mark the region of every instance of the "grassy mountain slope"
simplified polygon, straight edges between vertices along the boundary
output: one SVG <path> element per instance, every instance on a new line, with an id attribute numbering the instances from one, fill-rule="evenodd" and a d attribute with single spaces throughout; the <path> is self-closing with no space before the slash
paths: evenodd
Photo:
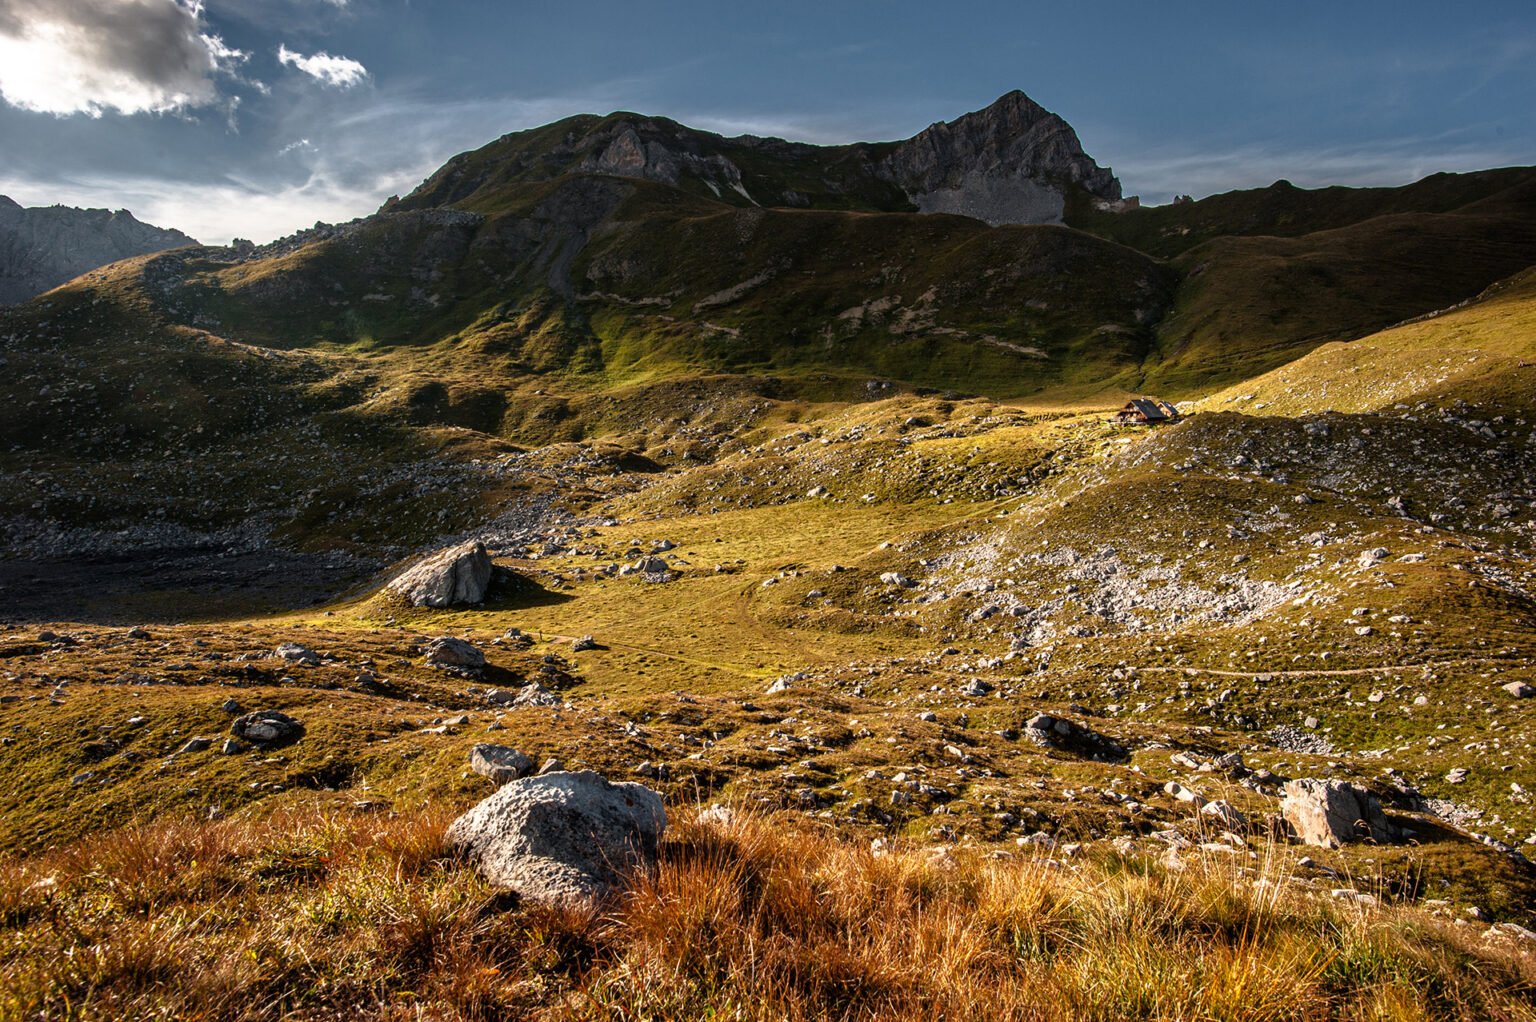
<path id="1" fill-rule="evenodd" d="M 1201 405 L 1212 408 L 1264 409 L 1273 414 L 1303 414 L 1331 409 L 1352 412 L 1379 411 L 1398 405 L 1449 405 L 1459 400 L 1491 406 L 1495 414 L 1530 415 L 1531 389 L 1527 378 L 1536 349 L 1536 268 L 1501 281 L 1465 305 L 1353 341 L 1327 344 L 1280 368 L 1212 395 Z"/>
<path id="2" fill-rule="evenodd" d="M 1326 341 L 1352 339 L 1415 316 L 1456 304 L 1536 262 L 1536 179 L 1526 178 L 1508 189 L 1448 212 L 1387 213 L 1341 227 L 1292 237 L 1232 236 L 1207 241 L 1179 255 L 1171 264 L 1183 277 L 1172 313 L 1158 324 L 1156 344 L 1145 365 L 1147 386 L 1191 395 L 1215 382 L 1237 381 L 1290 361 Z"/>
<path id="3" fill-rule="evenodd" d="M 192 252 L 163 258 L 155 268 L 172 279 L 158 300 L 161 313 L 241 342 L 273 347 L 321 347 L 390 355 L 402 372 L 438 344 L 466 376 L 480 373 L 503 391 L 529 375 L 550 375 L 571 387 L 609 386 L 696 372 L 857 372 L 931 386 L 1021 394 L 1065 383 L 1109 383 L 1134 371 L 1172 289 L 1173 275 L 1142 255 L 1070 230 L 1045 227 L 988 228 L 969 218 L 779 210 L 730 210 L 650 183 L 576 177 L 553 185 L 526 185 L 514 207 L 481 220 L 432 212 L 384 214 L 347 235 L 271 259 L 230 265 Z"/>
<path id="4" fill-rule="evenodd" d="M 1351 226 L 1373 218 L 1402 214 L 1437 214 L 1453 212 L 1536 181 L 1536 168 L 1518 167 L 1459 174 L 1437 173 L 1405 186 L 1366 188 L 1336 186 L 1305 190 L 1281 180 L 1268 187 L 1222 193 L 1194 201 L 1110 213 L 1079 197 L 1069 209 L 1067 224 L 1162 258 L 1173 258 L 1218 237 L 1247 236 L 1294 237 Z"/>

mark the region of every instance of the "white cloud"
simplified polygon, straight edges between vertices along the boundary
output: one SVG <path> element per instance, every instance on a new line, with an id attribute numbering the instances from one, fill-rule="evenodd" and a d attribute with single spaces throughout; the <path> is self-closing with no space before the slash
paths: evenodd
<path id="1" fill-rule="evenodd" d="M 346 88 L 359 84 L 368 77 L 368 71 L 361 62 L 341 56 L 334 56 L 323 51 L 307 56 L 288 49 L 285 45 L 280 45 L 277 52 L 279 63 L 289 65 L 325 84 L 340 88 Z"/>
<path id="2" fill-rule="evenodd" d="M 382 173 L 375 179 L 350 184 L 328 174 L 314 174 L 300 184 L 274 187 L 230 179 L 206 183 L 145 178 L 131 179 L 80 177 L 62 182 L 0 177 L 0 192 L 25 206 L 59 204 L 92 208 L 129 209 L 139 220 L 162 227 L 178 229 L 206 244 L 223 244 L 238 236 L 265 243 L 321 221 L 336 223 L 372 213 L 387 194 L 408 192 L 433 168 L 418 165 L 408 170 Z"/>
<path id="3" fill-rule="evenodd" d="M 99 117 L 109 110 L 124 114 L 172 112 L 221 102 L 213 77 L 244 61 L 248 56 L 203 31 L 200 2 L 193 0 L 0 0 L 0 96 L 13 107 L 62 116 L 77 114 Z"/>

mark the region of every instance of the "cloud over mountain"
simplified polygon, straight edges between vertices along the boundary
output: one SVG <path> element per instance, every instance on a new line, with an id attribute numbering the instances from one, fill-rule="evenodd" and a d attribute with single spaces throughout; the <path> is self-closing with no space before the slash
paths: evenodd
<path id="1" fill-rule="evenodd" d="M 13 107 L 62 116 L 81 114 L 97 117 L 110 110 L 123 114 L 161 113 L 212 105 L 220 99 L 213 77 L 244 61 L 247 55 L 204 30 L 201 3 L 175 0 L 0 0 L 0 96 Z"/>

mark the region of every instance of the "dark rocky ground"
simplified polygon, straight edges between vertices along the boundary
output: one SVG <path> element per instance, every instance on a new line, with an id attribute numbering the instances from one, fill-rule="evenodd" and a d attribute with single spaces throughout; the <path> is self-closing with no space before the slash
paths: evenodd
<path id="1" fill-rule="evenodd" d="M 344 555 L 296 553 L 274 549 L 231 553 L 194 549 L 159 549 L 108 557 L 0 560 L 0 620 L 15 622 L 66 620 L 98 624 L 127 624 L 147 620 L 210 620 L 304 606 L 333 599 L 369 579 L 382 566 Z"/>

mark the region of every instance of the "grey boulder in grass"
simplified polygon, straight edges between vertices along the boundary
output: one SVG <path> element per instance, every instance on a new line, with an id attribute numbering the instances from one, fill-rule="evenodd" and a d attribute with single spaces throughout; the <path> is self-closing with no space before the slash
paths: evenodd
<path id="1" fill-rule="evenodd" d="M 269 709 L 248 713 L 236 718 L 231 724 L 231 732 L 235 737 L 258 744 L 275 744 L 296 739 L 304 733 L 304 726 L 294 718 L 280 711 Z"/>
<path id="2" fill-rule="evenodd" d="M 1377 798 L 1366 789 L 1341 780 L 1297 779 L 1284 784 L 1281 813 L 1300 841 L 1313 846 L 1336 848 L 1346 843 L 1368 839 L 1383 843 L 1392 839 L 1393 831 Z"/>
<path id="3" fill-rule="evenodd" d="M 470 755 L 470 763 L 472 771 L 499 784 L 508 782 L 533 772 L 533 761 L 527 755 L 510 746 L 482 743 L 473 746 Z"/>
<path id="4" fill-rule="evenodd" d="M 439 608 L 463 604 L 477 604 L 483 602 L 492 573 L 492 562 L 484 545 L 476 540 L 430 554 L 389 582 L 387 588 L 403 596 L 414 606 Z"/>
<path id="5" fill-rule="evenodd" d="M 593 771 L 547 773 L 511 781 L 450 824 L 446 835 L 447 847 L 468 857 L 488 882 L 510 889 L 529 901 L 559 905 L 582 905 L 598 901 L 617 890 L 628 872 L 653 866 L 666 818 L 660 794 L 636 782 L 611 783 Z"/>

